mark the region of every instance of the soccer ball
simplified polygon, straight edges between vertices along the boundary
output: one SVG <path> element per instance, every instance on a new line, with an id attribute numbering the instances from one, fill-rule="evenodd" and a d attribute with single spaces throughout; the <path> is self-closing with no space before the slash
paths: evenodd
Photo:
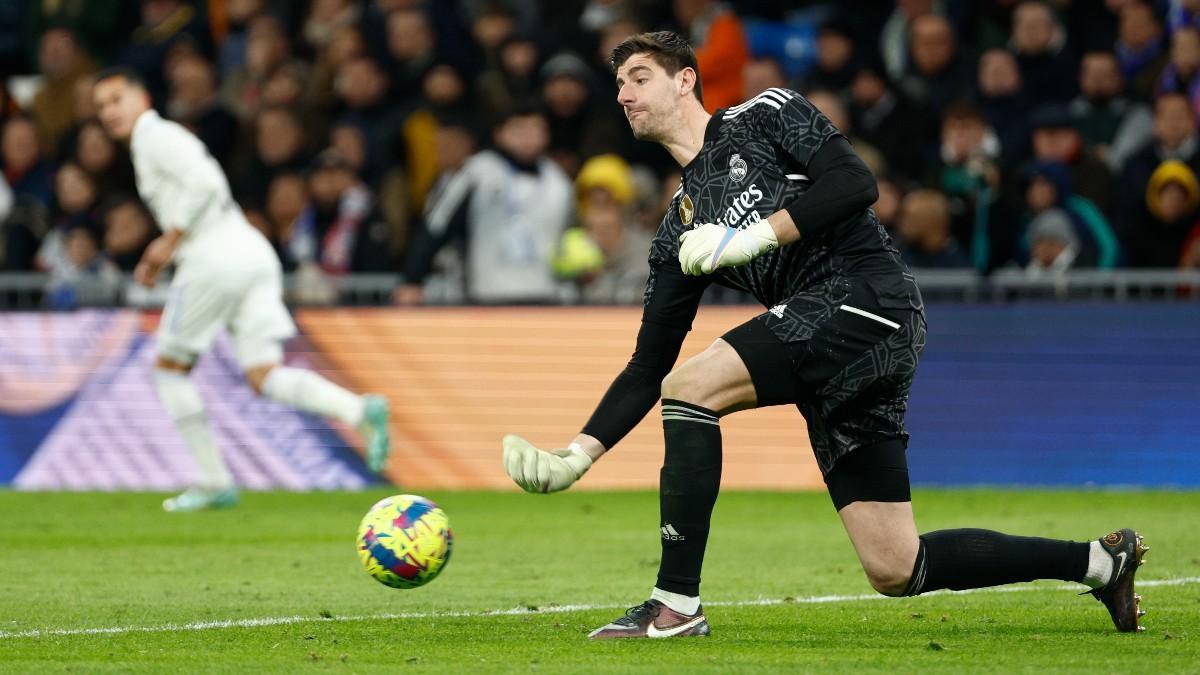
<path id="1" fill-rule="evenodd" d="M 453 542 L 447 516 L 434 502 L 416 495 L 398 495 L 383 499 L 376 503 L 362 520 L 358 532 L 358 550 L 360 559 L 369 574 L 379 582 L 393 588 L 407 589 L 421 586 L 436 578 L 449 560 Z"/>

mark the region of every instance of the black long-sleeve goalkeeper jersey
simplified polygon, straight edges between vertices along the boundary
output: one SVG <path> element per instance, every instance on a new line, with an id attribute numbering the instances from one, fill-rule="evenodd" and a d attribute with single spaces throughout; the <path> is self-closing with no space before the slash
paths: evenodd
<path id="1" fill-rule="evenodd" d="M 798 93 L 774 87 L 738 106 L 716 112 L 708 123 L 700 153 L 682 169 L 682 183 L 652 242 L 642 326 L 633 358 L 614 382 L 583 430 L 610 448 L 642 419 L 657 400 L 662 379 L 672 368 L 709 282 L 747 291 L 768 308 L 834 277 L 861 277 L 874 289 L 882 307 L 921 310 L 920 291 L 870 207 L 878 195 L 874 178 L 831 122 Z M 743 228 L 785 208 L 791 215 L 802 237 L 740 266 L 721 269 L 710 275 L 695 277 L 683 275 L 678 258 L 680 234 L 705 222 Z"/>

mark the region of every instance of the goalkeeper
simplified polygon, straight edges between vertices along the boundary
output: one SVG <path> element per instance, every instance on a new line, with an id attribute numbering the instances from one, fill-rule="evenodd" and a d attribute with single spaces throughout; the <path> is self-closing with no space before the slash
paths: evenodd
<path id="1" fill-rule="evenodd" d="M 940 589 L 966 589 L 1048 578 L 1081 582 L 1106 606 L 1119 631 L 1137 631 L 1140 611 L 1132 583 L 1145 548 L 1138 533 L 1124 528 L 1098 540 L 1077 542 L 1015 536 L 975 528 L 918 533 L 911 508 L 904 422 L 907 400 L 927 332 L 922 300 L 913 279 L 870 208 L 878 195 L 874 178 L 839 131 L 803 97 L 787 89 L 770 89 L 738 106 L 708 114 L 703 107 L 695 54 L 686 41 L 671 32 L 634 35 L 612 51 L 619 100 L 636 138 L 662 144 L 682 168 L 682 182 L 652 244 L 643 318 L 632 360 L 616 378 L 579 435 L 565 448 L 546 453 L 514 435 L 504 438 L 504 464 L 509 475 L 528 492 L 553 492 L 569 487 L 632 429 L 661 398 L 666 452 L 660 478 L 661 563 L 650 599 L 590 634 L 594 638 L 705 636 L 711 629 L 700 602 L 700 575 L 722 464 L 720 419 L 731 412 L 763 406 L 796 405 L 807 421 L 810 441 L 832 500 L 872 586 L 886 596 L 908 596 Z M 769 310 L 725 334 L 703 352 L 674 367 L 706 286 L 714 282 L 753 294 Z"/>

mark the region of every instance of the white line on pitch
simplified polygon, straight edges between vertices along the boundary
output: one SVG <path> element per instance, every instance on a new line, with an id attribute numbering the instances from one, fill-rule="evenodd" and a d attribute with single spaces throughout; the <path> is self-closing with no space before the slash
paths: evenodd
<path id="1" fill-rule="evenodd" d="M 36 629 L 21 631 L 0 631 L 0 639 L 27 638 L 61 636 L 101 635 L 187 631 L 198 631 L 229 628 L 249 628 L 313 622 L 344 622 L 384 620 L 451 618 L 555 614 L 625 608 L 625 605 L 575 604 L 532 608 L 520 606 L 503 610 L 405 612 L 323 618 L 308 616 L 269 617 L 253 619 L 236 619 L 143 626 L 127 626 L 63 629 Z M 706 602 L 708 606 L 732 607 L 773 606 L 796 604 L 816 604 L 888 599 L 880 594 L 860 594 L 856 595 L 831 595 L 788 598 L 763 598 L 750 600 Z M 1039 585 L 1006 586 L 957 591 L 935 591 L 918 597 L 980 593 L 1003 593 L 1066 590 L 1078 591 L 1081 587 L 1077 583 L 1051 586 Z M 1137 587 L 1179 586 L 1200 583 L 1200 577 L 1180 577 L 1182 578 L 1137 581 Z"/>

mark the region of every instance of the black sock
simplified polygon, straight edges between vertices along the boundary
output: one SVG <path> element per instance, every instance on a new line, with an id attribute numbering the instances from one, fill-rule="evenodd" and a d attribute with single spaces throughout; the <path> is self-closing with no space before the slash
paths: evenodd
<path id="1" fill-rule="evenodd" d="M 919 551 L 911 579 L 903 595 L 915 595 L 940 589 L 962 590 L 1044 579 L 1081 581 L 1088 569 L 1089 543 L 1008 535 L 984 529 L 954 529 L 921 534 Z"/>
<path id="2" fill-rule="evenodd" d="M 662 403 L 665 440 L 665 459 L 660 475 L 660 500 L 662 555 L 656 586 L 662 590 L 693 596 L 699 595 L 700 574 L 709 530 L 711 513 L 719 491 L 722 456 L 721 437 L 718 416 L 712 411 L 684 401 L 664 399 Z"/>

